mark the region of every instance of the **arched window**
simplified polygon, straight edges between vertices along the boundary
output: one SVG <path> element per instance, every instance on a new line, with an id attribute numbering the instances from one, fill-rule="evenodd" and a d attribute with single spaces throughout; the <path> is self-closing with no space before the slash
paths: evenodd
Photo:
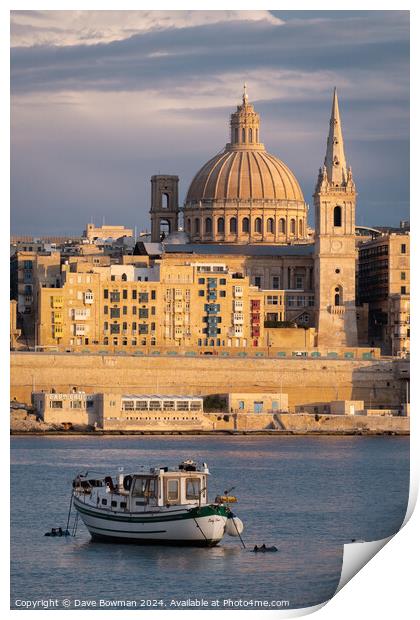
<path id="1" fill-rule="evenodd" d="M 249 233 L 249 219 L 248 217 L 244 217 L 242 220 L 242 232 L 245 233 Z"/>
<path id="2" fill-rule="evenodd" d="M 261 218 L 258 217 L 255 219 L 254 228 L 255 233 L 257 233 L 261 234 L 262 232 L 262 222 Z"/>
<path id="3" fill-rule="evenodd" d="M 249 128 L 249 133 L 248 131 L 249 135 L 248 140 L 250 142 L 252 142 L 252 128 Z"/>
<path id="4" fill-rule="evenodd" d="M 245 127 L 244 129 L 243 127 L 242 132 L 242 142 L 245 143 L 246 139 Z"/>
<path id="5" fill-rule="evenodd" d="M 279 225 L 279 231 L 281 234 L 285 234 L 286 232 L 286 222 L 285 218 L 280 218 Z"/>
<path id="6" fill-rule="evenodd" d="M 341 227 L 342 225 L 342 210 L 341 206 L 336 206 L 334 209 L 334 213 L 333 217 L 334 221 L 334 227 Z"/>
<path id="7" fill-rule="evenodd" d="M 292 235 L 295 235 L 296 233 L 296 223 L 295 219 L 291 219 L 290 224 L 290 231 Z"/>
<path id="8" fill-rule="evenodd" d="M 199 218 L 195 218 L 194 223 L 194 231 L 197 235 L 199 233 L 200 229 L 200 222 Z"/>
<path id="9" fill-rule="evenodd" d="M 217 221 L 217 232 L 223 234 L 225 230 L 225 225 L 224 218 L 220 217 Z"/>
<path id="10" fill-rule="evenodd" d="M 342 299 L 342 291 L 341 287 L 337 286 L 334 290 L 334 304 L 337 306 L 342 305 L 341 301 Z"/>
<path id="11" fill-rule="evenodd" d="M 230 233 L 236 234 L 237 232 L 237 221 L 236 217 L 231 217 L 230 220 Z"/>
<path id="12" fill-rule="evenodd" d="M 301 218 L 299 221 L 299 236 L 302 237 L 303 235 L 303 221 Z"/>
<path id="13" fill-rule="evenodd" d="M 127 274 L 125 273 L 123 273 L 121 278 L 123 282 L 124 281 L 127 281 Z"/>
<path id="14" fill-rule="evenodd" d="M 207 234 L 212 233 L 212 222 L 211 218 L 207 217 L 205 220 L 205 231 Z"/>
<path id="15" fill-rule="evenodd" d="M 189 217 L 186 221 L 186 228 L 187 232 L 190 232 L 191 228 L 191 221 Z"/>
<path id="16" fill-rule="evenodd" d="M 169 194 L 167 193 L 162 193 L 161 200 L 161 207 L 165 209 L 169 208 Z"/>
<path id="17" fill-rule="evenodd" d="M 273 218 L 268 218 L 267 223 L 267 232 L 270 233 L 274 233 L 274 222 Z"/>
<path id="18" fill-rule="evenodd" d="M 259 136 L 259 131 L 257 128 L 255 131 L 255 141 L 258 142 Z"/>
<path id="19" fill-rule="evenodd" d="M 235 128 L 234 131 L 234 142 L 238 144 L 239 138 L 238 128 Z"/>

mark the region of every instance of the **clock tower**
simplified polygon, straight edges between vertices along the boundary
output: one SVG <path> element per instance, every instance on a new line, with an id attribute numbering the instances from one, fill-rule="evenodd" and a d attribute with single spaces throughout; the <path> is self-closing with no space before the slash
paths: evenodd
<path id="1" fill-rule="evenodd" d="M 358 345 L 355 300 L 355 269 L 356 265 L 355 228 L 356 189 L 352 176 L 351 168 L 347 167 L 344 149 L 337 92 L 335 88 L 334 92 L 326 154 L 323 166 L 320 170 L 314 195 L 315 217 L 315 253 L 314 257 L 316 292 L 315 302 L 317 319 L 317 346 L 329 348 L 348 346 L 353 347 Z"/>

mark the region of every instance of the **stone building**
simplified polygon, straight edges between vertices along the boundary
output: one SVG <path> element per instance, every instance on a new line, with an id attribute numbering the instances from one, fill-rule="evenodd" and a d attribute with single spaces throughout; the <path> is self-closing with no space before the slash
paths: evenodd
<path id="1" fill-rule="evenodd" d="M 375 238 L 359 246 L 358 271 L 358 300 L 360 304 L 365 303 L 369 304 L 369 321 L 368 332 L 369 340 L 374 344 L 378 342 L 383 343 L 385 352 L 395 355 L 409 353 L 410 323 L 409 303 L 410 295 L 410 235 L 406 232 L 382 233 Z"/>
<path id="2" fill-rule="evenodd" d="M 228 269 L 225 263 L 185 259 L 172 263 L 157 261 L 147 267 L 120 264 L 107 267 L 75 261 L 63 267 L 61 289 L 40 288 L 37 326 L 38 342 L 45 347 L 69 347 L 94 346 L 133 349 L 149 346 L 208 347 L 259 347 L 264 341 L 264 295 L 257 287 L 250 285 L 249 279 Z"/>
<path id="3" fill-rule="evenodd" d="M 122 237 L 133 237 L 133 230 L 125 227 L 121 225 L 102 225 L 101 227 L 97 227 L 92 223 L 88 223 L 83 233 L 83 238 L 87 239 L 91 243 L 92 243 L 99 239 L 112 239 L 116 240 Z"/>

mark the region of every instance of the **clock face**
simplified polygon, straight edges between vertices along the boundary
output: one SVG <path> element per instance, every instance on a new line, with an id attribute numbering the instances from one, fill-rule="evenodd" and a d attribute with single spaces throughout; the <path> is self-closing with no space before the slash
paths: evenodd
<path id="1" fill-rule="evenodd" d="M 332 240 L 331 243 L 331 249 L 336 251 L 341 249 L 342 247 L 342 241 L 338 240 Z"/>

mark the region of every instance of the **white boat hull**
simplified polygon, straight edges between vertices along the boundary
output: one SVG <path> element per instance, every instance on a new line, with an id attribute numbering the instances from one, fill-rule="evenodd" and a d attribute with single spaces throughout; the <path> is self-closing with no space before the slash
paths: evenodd
<path id="1" fill-rule="evenodd" d="M 227 509 L 223 506 L 209 505 L 193 508 L 175 507 L 171 509 L 156 509 L 152 511 L 131 513 L 123 513 L 95 507 L 75 496 L 74 505 L 93 540 L 108 542 L 113 542 L 145 544 L 170 544 L 204 546 L 214 546 L 224 537 L 227 518 Z"/>

